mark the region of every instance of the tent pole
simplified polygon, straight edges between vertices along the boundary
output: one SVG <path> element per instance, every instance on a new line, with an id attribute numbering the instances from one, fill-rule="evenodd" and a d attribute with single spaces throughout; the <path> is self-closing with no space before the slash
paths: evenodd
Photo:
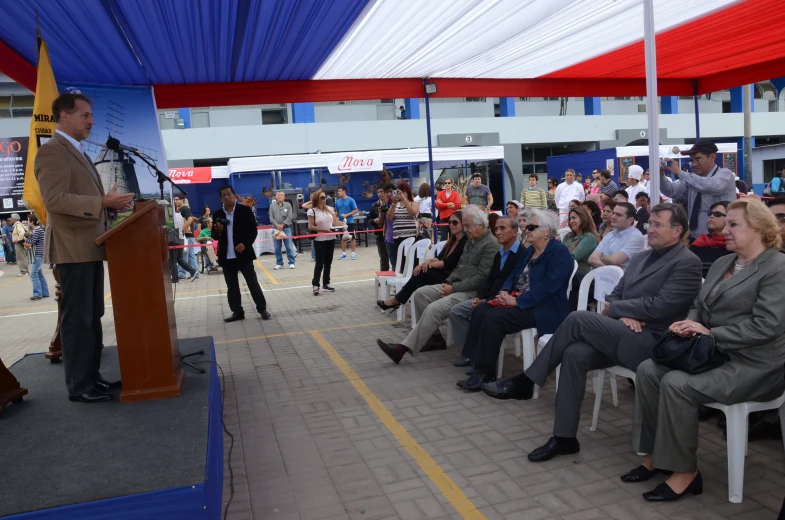
<path id="1" fill-rule="evenodd" d="M 507 198 L 505 167 L 505 161 L 502 157 L 501 171 L 501 175 L 503 194 L 502 207 L 501 211 L 503 216 L 506 208 Z M 490 210 L 492 208 L 487 208 Z"/>
<path id="2" fill-rule="evenodd" d="M 700 120 L 699 105 L 698 84 L 697 80 L 693 80 L 694 94 L 693 98 L 694 98 L 695 125 L 696 133 L 696 143 L 700 142 Z"/>
<path id="3" fill-rule="evenodd" d="M 657 86 L 656 45 L 656 37 L 654 21 L 654 0 L 643 0 L 644 14 L 644 33 L 646 76 L 649 156 L 649 166 L 651 173 L 651 180 L 649 186 L 649 192 L 653 206 L 660 203 L 660 177 L 657 173 L 659 169 L 659 110 Z"/>
<path id="4" fill-rule="evenodd" d="M 425 102 L 426 119 L 427 141 L 429 165 L 429 177 L 431 196 L 432 211 L 436 209 L 435 200 L 436 197 L 435 192 L 434 174 L 433 163 L 433 156 L 431 136 L 431 123 L 430 114 L 429 95 L 427 90 L 425 87 L 428 83 L 428 79 L 424 79 Z M 435 231 L 432 235 L 432 243 L 435 243 Z M 410 178 L 411 176 L 411 169 L 410 171 Z"/>

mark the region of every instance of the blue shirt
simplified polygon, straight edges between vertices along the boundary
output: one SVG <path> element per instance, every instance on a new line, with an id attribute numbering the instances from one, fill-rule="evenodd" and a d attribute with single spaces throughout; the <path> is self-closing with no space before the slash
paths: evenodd
<path id="1" fill-rule="evenodd" d="M 517 238 L 509 249 L 505 251 L 503 245 L 500 249 L 500 271 L 502 271 L 504 267 L 506 261 L 509 256 L 511 251 L 517 253 L 518 249 L 520 245 L 520 242 Z"/>
<path id="2" fill-rule="evenodd" d="M 625 270 L 633 255 L 644 250 L 644 243 L 643 234 L 634 226 L 632 226 L 621 232 L 615 229 L 605 236 L 595 250 L 605 255 L 610 255 L 620 251 L 624 252 L 627 257 L 627 259 L 621 267 Z"/>
<path id="3" fill-rule="evenodd" d="M 340 221 L 343 222 L 344 220 L 343 215 L 348 213 L 358 208 L 354 199 L 348 196 L 345 198 L 336 198 L 335 202 L 335 206 L 336 212 Z M 346 218 L 346 222 L 349 224 L 354 224 L 354 219 L 353 215 Z"/>
<path id="4" fill-rule="evenodd" d="M 6 236 L 7 239 L 9 243 L 12 243 L 12 236 L 13 226 L 7 224 L 2 227 L 2 232 L 4 236 Z"/>

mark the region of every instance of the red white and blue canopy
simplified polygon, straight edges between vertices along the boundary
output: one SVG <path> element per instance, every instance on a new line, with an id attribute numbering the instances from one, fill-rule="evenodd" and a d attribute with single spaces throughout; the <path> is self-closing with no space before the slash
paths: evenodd
<path id="1" fill-rule="evenodd" d="M 154 85 L 158 108 L 411 97 L 423 97 L 423 77 L 437 82 L 439 97 L 529 96 L 624 96 L 645 94 L 645 75 L 642 0 L 34 0 L 0 2 L 0 71 L 33 91 L 35 87 L 36 39 L 36 9 L 43 38 L 47 41 L 56 78 L 61 82 L 134 85 Z M 655 0 L 659 95 L 694 95 L 781 76 L 785 70 L 785 0 Z"/>

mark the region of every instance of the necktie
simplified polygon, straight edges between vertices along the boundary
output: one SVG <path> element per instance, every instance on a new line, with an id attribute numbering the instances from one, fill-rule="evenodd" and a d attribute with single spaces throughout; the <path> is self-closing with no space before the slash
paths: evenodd
<path id="1" fill-rule="evenodd" d="M 689 225 L 691 231 L 695 231 L 698 227 L 699 217 L 701 211 L 702 201 L 702 193 L 699 191 L 697 191 L 693 204 L 692 210 L 690 216 Z"/>

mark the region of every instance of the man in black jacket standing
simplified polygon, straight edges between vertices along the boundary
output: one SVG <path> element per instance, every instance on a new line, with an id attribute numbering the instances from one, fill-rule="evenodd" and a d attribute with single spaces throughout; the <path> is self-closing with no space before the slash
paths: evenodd
<path id="1" fill-rule="evenodd" d="M 523 251 L 517 238 L 518 230 L 518 219 L 505 216 L 498 219 L 496 225 L 496 237 L 501 246 L 499 251 L 494 258 L 489 277 L 474 299 L 457 304 L 451 310 L 450 315 L 453 343 L 463 348 L 466 339 L 473 310 L 477 305 L 495 297 L 503 284 L 513 271 L 520 255 Z M 455 366 L 470 366 L 472 352 L 462 352 L 462 358 L 455 362 Z"/>
<path id="2" fill-rule="evenodd" d="M 237 203 L 234 190 L 230 185 L 224 185 L 219 191 L 223 207 L 213 214 L 214 222 L 212 232 L 212 238 L 219 241 L 218 262 L 222 268 L 227 288 L 227 296 L 232 315 L 223 321 L 228 322 L 243 320 L 245 316 L 241 301 L 238 272 L 242 273 L 257 309 L 264 320 L 270 319 L 271 315 L 266 309 L 266 301 L 256 275 L 253 262 L 256 257 L 253 246 L 257 236 L 256 221 L 251 208 Z"/>

